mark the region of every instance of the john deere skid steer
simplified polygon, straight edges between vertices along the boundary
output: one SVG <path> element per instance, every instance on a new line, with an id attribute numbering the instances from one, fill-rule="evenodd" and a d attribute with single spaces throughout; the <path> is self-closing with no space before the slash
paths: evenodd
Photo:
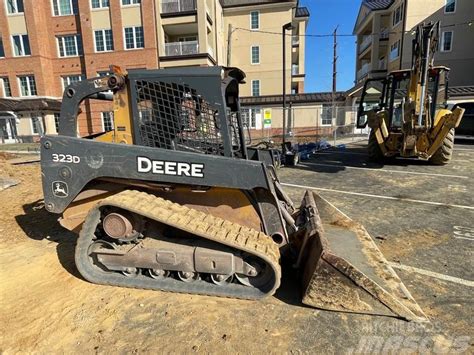
<path id="1" fill-rule="evenodd" d="M 280 285 L 282 257 L 300 271 L 302 303 L 324 309 L 392 316 L 418 321 L 425 320 L 424 314 L 364 229 L 315 193 L 308 191 L 298 209 L 281 187 L 268 150 L 247 149 L 240 114 L 238 89 L 245 76 L 239 69 L 219 67 L 121 71 L 113 66 L 113 75 L 76 82 L 67 87 L 64 93 L 59 123 L 59 135 L 42 137 L 41 160 L 45 206 L 49 212 L 61 214 L 60 222 L 65 228 L 79 233 L 75 255 L 77 268 L 84 278 L 94 283 L 256 300 L 274 294 Z M 86 99 L 114 100 L 114 130 L 86 138 L 77 138 L 77 117 L 80 104 Z"/>
<path id="2" fill-rule="evenodd" d="M 439 165 L 447 164 L 451 158 L 454 145 L 455 128 L 459 126 L 465 109 L 457 108 L 452 111 L 447 109 L 448 80 L 449 68 L 433 65 L 434 56 L 438 48 L 440 23 L 419 25 L 413 42 L 412 59 L 412 69 L 393 71 L 385 78 L 379 78 L 369 79 L 365 82 L 359 107 L 357 127 L 364 128 L 368 125 L 371 129 L 369 137 L 368 152 L 371 160 L 381 162 L 387 157 L 415 157 Z"/>

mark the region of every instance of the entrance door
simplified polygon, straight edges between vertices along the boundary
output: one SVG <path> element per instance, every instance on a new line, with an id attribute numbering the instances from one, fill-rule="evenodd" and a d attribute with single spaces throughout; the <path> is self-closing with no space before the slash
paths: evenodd
<path id="1" fill-rule="evenodd" d="M 12 122 L 11 118 L 1 117 L 0 118 L 0 143 L 15 143 L 16 141 L 14 138 L 14 127 L 12 126 Z"/>

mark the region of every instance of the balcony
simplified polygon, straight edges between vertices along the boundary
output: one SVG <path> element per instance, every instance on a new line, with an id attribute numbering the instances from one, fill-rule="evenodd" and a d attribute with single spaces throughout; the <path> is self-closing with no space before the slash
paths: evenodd
<path id="1" fill-rule="evenodd" d="M 389 29 L 387 28 L 383 28 L 380 33 L 380 40 L 388 40 L 389 36 Z"/>
<path id="2" fill-rule="evenodd" d="M 299 44 L 299 35 L 296 35 L 292 36 L 292 46 L 298 46 Z"/>
<path id="3" fill-rule="evenodd" d="M 379 59 L 378 65 L 378 69 L 381 70 L 387 70 L 387 61 L 384 57 L 383 59 Z"/>
<path id="4" fill-rule="evenodd" d="M 185 12 L 189 12 L 196 11 L 197 8 L 196 4 L 196 0 L 162 0 L 161 5 L 161 13 L 164 14 L 169 14 Z"/>
<path id="5" fill-rule="evenodd" d="M 165 43 L 165 55 L 168 56 L 174 56 L 191 55 L 196 54 L 199 52 L 199 48 L 198 41 L 184 41 L 182 42 L 173 42 Z"/>
<path id="6" fill-rule="evenodd" d="M 366 50 L 371 44 L 372 46 L 372 35 L 367 35 L 362 38 L 362 42 L 360 42 L 359 47 L 359 54 Z"/>
<path id="7" fill-rule="evenodd" d="M 372 67 L 370 63 L 365 63 L 367 64 L 362 65 L 361 69 L 357 72 L 357 80 L 361 80 L 362 79 L 366 76 L 367 76 L 370 71 L 371 71 L 371 67 Z"/>

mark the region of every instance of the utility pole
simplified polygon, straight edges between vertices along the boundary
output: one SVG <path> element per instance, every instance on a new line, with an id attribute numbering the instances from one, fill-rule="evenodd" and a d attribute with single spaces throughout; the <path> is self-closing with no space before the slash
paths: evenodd
<path id="1" fill-rule="evenodd" d="M 282 125 L 282 148 L 285 153 L 285 144 L 287 128 L 286 105 L 286 31 L 293 29 L 292 23 L 288 23 L 282 26 L 282 60 L 283 68 L 282 66 L 283 82 L 282 98 L 283 100 L 283 107 L 282 118 L 283 116 Z"/>
<path id="2" fill-rule="evenodd" d="M 231 66 L 231 55 L 232 41 L 232 37 L 233 29 L 232 24 L 229 24 L 228 29 L 227 48 L 227 66 Z"/>
<path id="3" fill-rule="evenodd" d="M 334 29 L 333 36 L 333 79 L 332 88 L 333 100 L 335 99 L 335 95 L 337 86 L 337 58 L 338 60 L 337 53 L 337 34 L 338 26 Z"/>
<path id="4" fill-rule="evenodd" d="M 333 125 L 334 133 L 333 131 L 334 137 L 334 147 L 336 144 L 336 129 L 337 123 L 336 106 L 335 102 L 336 98 L 337 84 L 337 58 L 338 60 L 337 51 L 337 33 L 338 27 L 337 25 L 333 33 L 333 71 L 332 94 L 332 110 L 331 115 L 333 119 L 334 124 Z"/>

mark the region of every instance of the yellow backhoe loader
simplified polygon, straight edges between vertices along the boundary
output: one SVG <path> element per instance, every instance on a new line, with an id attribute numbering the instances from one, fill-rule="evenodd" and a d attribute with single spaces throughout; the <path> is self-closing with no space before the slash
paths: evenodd
<path id="1" fill-rule="evenodd" d="M 371 129 L 368 146 L 369 158 L 374 161 L 381 162 L 387 157 L 416 157 L 440 165 L 447 164 L 451 158 L 454 145 L 455 128 L 459 125 L 465 109 L 457 108 L 452 111 L 447 109 L 448 78 L 449 68 L 438 66 L 433 66 L 434 55 L 438 47 L 439 31 L 440 27 L 439 22 L 420 25 L 417 29 L 412 51 L 412 68 L 408 70 L 402 70 L 391 72 L 386 78 L 374 79 L 369 79 L 365 82 L 358 112 L 357 128 L 364 128 L 368 125 Z"/>

